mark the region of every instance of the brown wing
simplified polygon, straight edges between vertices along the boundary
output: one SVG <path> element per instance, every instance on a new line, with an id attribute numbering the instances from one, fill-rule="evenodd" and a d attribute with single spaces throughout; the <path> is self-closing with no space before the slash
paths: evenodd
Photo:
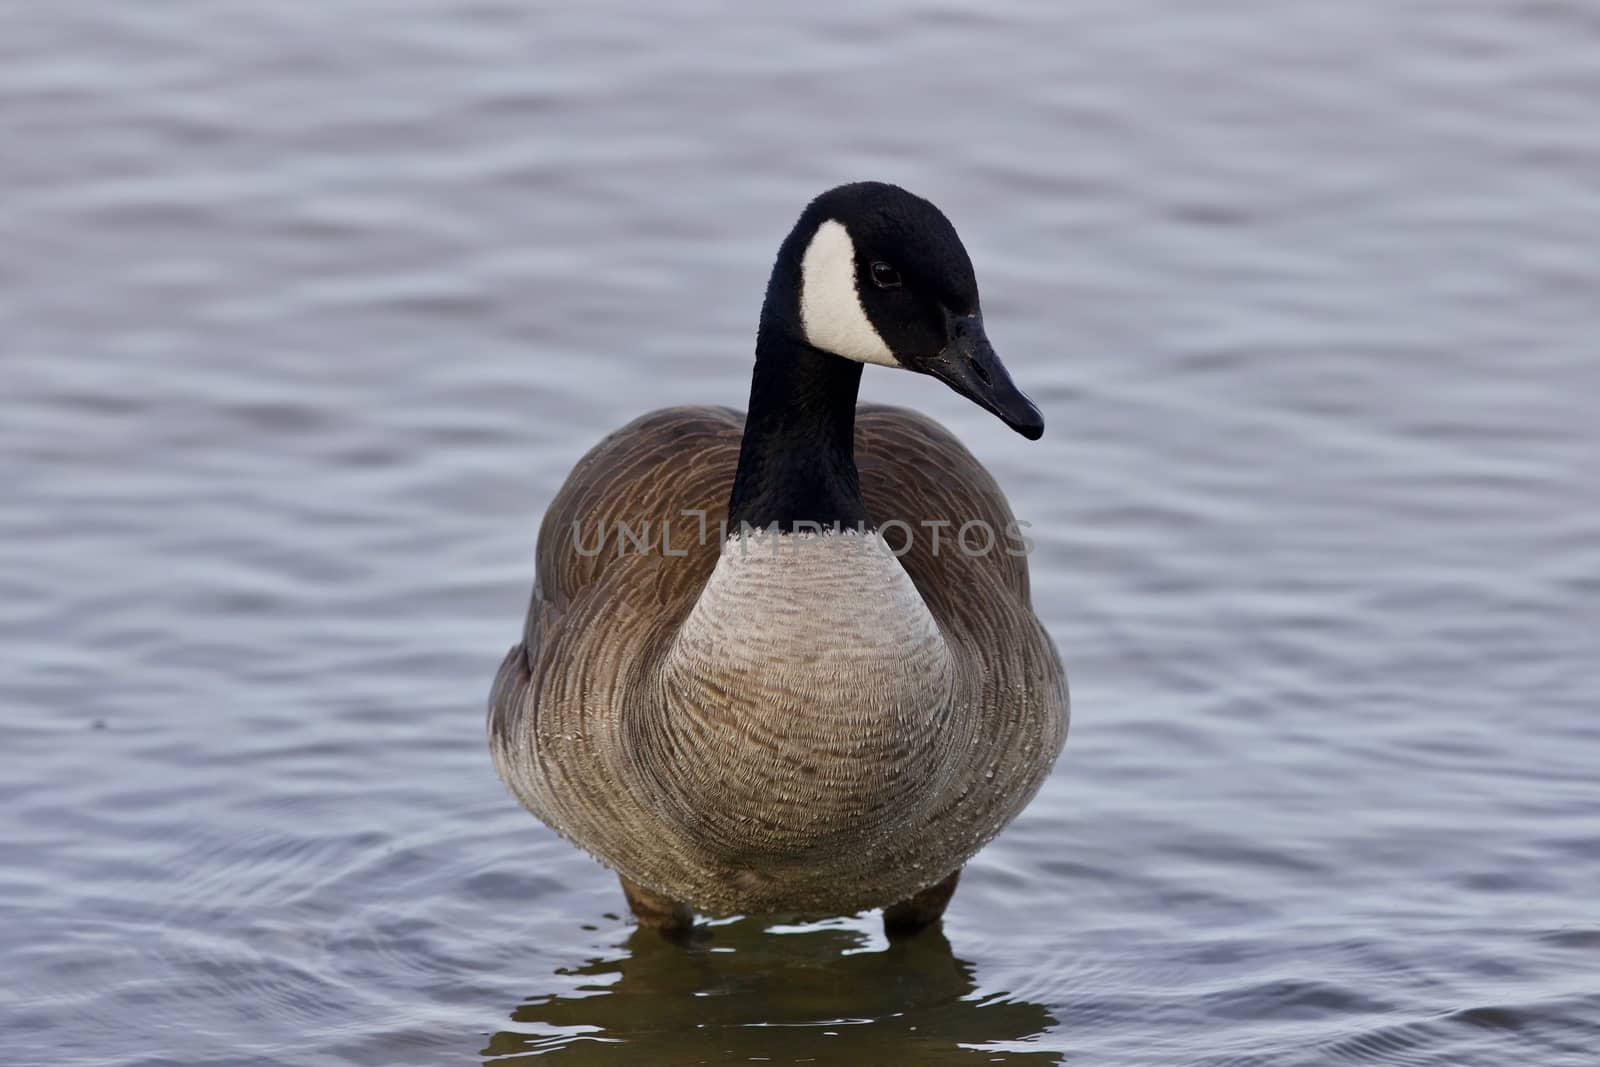
<path id="1" fill-rule="evenodd" d="M 857 416 L 857 463 L 868 511 L 893 547 L 936 618 L 946 622 L 953 605 L 951 594 L 970 600 L 973 582 L 996 583 L 1027 607 L 1030 597 L 1024 545 L 1008 502 L 992 476 L 955 436 L 933 419 L 912 410 L 880 405 L 862 405 Z"/>
<path id="2" fill-rule="evenodd" d="M 522 643 L 509 650 L 497 677 L 488 710 L 492 749 L 504 780 L 530 810 L 581 845 L 585 843 L 562 813 L 586 808 L 602 819 L 615 802 L 614 783 L 636 779 L 635 768 L 607 763 L 624 758 L 624 745 L 600 746 L 593 767 L 550 764 L 535 739 L 539 731 L 586 732 L 586 708 L 606 707 L 622 694 L 647 692 L 651 666 L 692 606 L 715 565 L 742 433 L 743 415 L 726 407 L 681 407 L 649 412 L 606 437 L 579 461 L 547 510 L 538 538 L 536 579 Z"/>
<path id="3" fill-rule="evenodd" d="M 642 416 L 607 436 L 579 461 L 547 511 L 540 530 L 537 557 L 537 582 L 546 600 L 558 610 L 581 591 L 602 581 L 624 596 L 629 588 L 616 585 L 614 572 L 630 569 L 629 561 L 644 555 L 652 564 L 648 584 L 656 600 L 669 601 L 699 590 L 715 563 L 740 445 L 744 415 L 726 407 L 688 406 L 658 410 Z"/>

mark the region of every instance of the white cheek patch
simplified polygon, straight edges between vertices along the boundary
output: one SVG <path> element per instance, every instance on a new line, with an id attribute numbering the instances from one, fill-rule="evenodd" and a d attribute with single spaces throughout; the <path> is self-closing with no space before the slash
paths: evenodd
<path id="1" fill-rule="evenodd" d="M 901 366 L 867 317 L 858 294 L 854 245 L 845 227 L 836 220 L 826 220 L 818 229 L 807 246 L 802 262 L 802 289 L 800 297 L 800 314 L 807 341 L 817 348 L 860 362 L 895 367 Z"/>

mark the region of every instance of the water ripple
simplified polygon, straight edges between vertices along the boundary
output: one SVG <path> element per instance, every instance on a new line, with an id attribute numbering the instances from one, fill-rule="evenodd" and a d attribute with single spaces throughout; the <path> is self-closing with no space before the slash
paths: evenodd
<path id="1" fill-rule="evenodd" d="M 506 0 L 213 3 L 31 5 L 0 33 L 0 361 L 8 403 L 0 427 L 0 753 L 1 1062 L 65 1065 L 531 1062 L 1073 1062 L 1139 1065 L 1580 1065 L 1598 1045 L 1593 897 L 1600 508 L 1592 295 L 1600 281 L 1593 13 L 1580 4 L 1338 5 L 1006 2 L 969 10 L 923 0 L 780 14 L 721 1 L 540 10 Z M 868 372 L 863 395 L 927 409 L 972 444 L 1034 527 L 1033 591 L 1074 679 L 1074 729 L 1062 766 L 1031 809 L 969 868 L 942 934 L 890 945 L 872 920 L 716 924 L 686 951 L 628 932 L 613 879 L 521 813 L 494 779 L 482 741 L 482 697 L 526 603 L 538 515 L 571 465 L 601 433 L 653 405 L 745 400 L 752 330 L 773 247 L 804 200 L 835 180 L 898 179 L 945 206 L 970 243 L 996 344 L 1051 417 L 1052 435 L 1030 446 L 933 383 Z"/>

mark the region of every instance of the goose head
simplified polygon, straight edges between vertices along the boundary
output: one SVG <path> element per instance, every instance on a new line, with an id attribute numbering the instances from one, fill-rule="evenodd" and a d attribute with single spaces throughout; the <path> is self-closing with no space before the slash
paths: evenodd
<path id="1" fill-rule="evenodd" d="M 952 224 L 935 205 L 896 186 L 875 181 L 840 185 L 810 203 L 782 248 L 771 285 L 789 289 L 788 293 L 769 292 L 767 306 L 788 320 L 781 325 L 809 347 L 849 360 L 934 376 L 1032 441 L 1042 436 L 1044 425 L 1040 410 L 1015 385 L 986 335 L 972 262 Z"/>

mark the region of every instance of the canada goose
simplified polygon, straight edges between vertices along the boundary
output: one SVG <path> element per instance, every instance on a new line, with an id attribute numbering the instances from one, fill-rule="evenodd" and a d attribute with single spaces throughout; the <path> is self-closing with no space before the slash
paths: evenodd
<path id="1" fill-rule="evenodd" d="M 952 225 L 932 204 L 890 184 L 858 182 L 814 199 L 780 247 L 762 308 L 748 415 L 723 407 L 678 407 L 651 412 L 609 435 L 581 459 L 549 507 L 538 537 L 537 576 L 522 642 L 507 654 L 488 707 L 491 750 L 501 778 L 535 816 L 615 870 L 640 924 L 681 930 L 700 912 L 839 915 L 882 906 L 890 930 L 916 929 L 942 915 L 962 865 L 1028 804 L 1051 768 L 1068 732 L 1068 697 L 1062 664 L 1032 609 L 1021 531 L 996 481 L 953 435 L 931 419 L 904 409 L 856 403 L 864 363 L 934 375 L 1031 440 L 1043 434 L 1041 413 L 1016 387 L 985 336 L 972 264 Z"/>

